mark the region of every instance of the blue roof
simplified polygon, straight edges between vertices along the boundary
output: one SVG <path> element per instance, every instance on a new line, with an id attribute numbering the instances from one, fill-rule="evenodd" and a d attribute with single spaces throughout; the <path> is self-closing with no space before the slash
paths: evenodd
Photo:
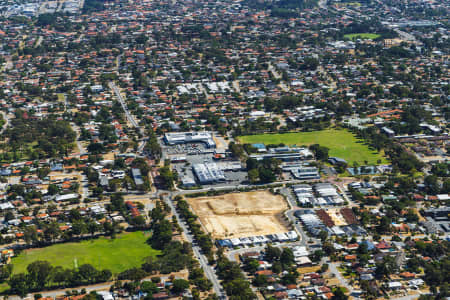
<path id="1" fill-rule="evenodd" d="M 217 242 L 219 246 L 224 247 L 232 247 L 232 244 L 230 240 L 226 239 L 227 240 L 218 240 Z"/>
<path id="2" fill-rule="evenodd" d="M 257 149 L 266 149 L 265 145 L 261 143 L 254 143 L 256 144 L 252 144 L 251 146 Z"/>

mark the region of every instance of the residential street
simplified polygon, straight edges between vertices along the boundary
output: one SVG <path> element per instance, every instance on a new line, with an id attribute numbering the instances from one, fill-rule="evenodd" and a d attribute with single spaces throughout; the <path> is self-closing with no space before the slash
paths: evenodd
<path id="1" fill-rule="evenodd" d="M 193 243 L 193 237 L 190 233 L 189 229 L 187 228 L 186 224 L 181 218 L 174 205 L 172 201 L 172 196 L 163 196 L 164 201 L 168 204 L 172 212 L 175 216 L 179 224 L 182 229 L 185 236 L 189 243 L 191 242 L 194 255 L 199 261 L 201 266 L 205 273 L 206 277 L 210 280 L 213 285 L 213 289 L 216 294 L 220 299 L 224 299 L 226 297 L 220 284 L 219 280 L 216 275 L 215 272 L 208 263 L 206 257 L 202 254 L 199 246 L 195 243 Z"/>

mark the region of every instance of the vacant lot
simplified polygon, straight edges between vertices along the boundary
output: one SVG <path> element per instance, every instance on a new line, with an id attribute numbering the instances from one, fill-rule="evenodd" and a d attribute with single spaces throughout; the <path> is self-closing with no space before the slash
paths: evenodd
<path id="1" fill-rule="evenodd" d="M 245 237 L 277 233 L 286 232 L 287 228 L 282 220 L 282 214 L 288 207 L 283 197 L 274 195 L 267 191 L 257 191 L 253 192 L 225 194 L 220 196 L 193 198 L 188 200 L 195 213 L 199 216 L 200 220 L 205 228 L 215 238 L 222 239 L 222 238 Z"/>
<path id="2" fill-rule="evenodd" d="M 377 38 L 381 36 L 379 34 L 369 33 L 357 33 L 355 34 L 348 34 L 344 35 L 344 37 L 350 39 L 350 40 L 355 39 L 372 39 L 372 40 Z"/>
<path id="3" fill-rule="evenodd" d="M 141 232 L 134 232 L 120 235 L 114 240 L 102 237 L 102 238 L 74 243 L 68 243 L 53 245 L 45 248 L 25 250 L 19 256 L 12 259 L 14 273 L 18 273 L 26 271 L 26 267 L 31 263 L 38 260 L 44 260 L 48 261 L 54 266 L 61 266 L 67 268 L 71 268 L 78 267 L 84 264 L 90 264 L 99 269 L 109 269 L 114 275 L 130 268 L 140 266 L 143 262 L 145 257 L 158 255 L 159 251 L 152 249 L 146 242 L 148 236 Z"/>
<path id="4" fill-rule="evenodd" d="M 329 129 L 321 131 L 278 134 L 269 134 L 242 136 L 239 139 L 241 143 L 249 143 L 278 144 L 283 143 L 287 145 L 304 145 L 319 144 L 330 149 L 329 154 L 330 158 L 334 156 L 345 159 L 350 165 L 355 161 L 362 165 L 366 161 L 370 164 L 377 164 L 378 159 L 383 163 L 387 162 L 381 153 L 370 150 L 367 145 L 364 144 L 362 140 L 357 139 L 352 133 L 346 130 Z"/>
<path id="5" fill-rule="evenodd" d="M 327 212 L 331 218 L 334 222 L 336 226 L 343 226 L 347 225 L 346 221 L 345 220 L 341 214 L 339 210 L 340 209 L 328 209 Z"/>

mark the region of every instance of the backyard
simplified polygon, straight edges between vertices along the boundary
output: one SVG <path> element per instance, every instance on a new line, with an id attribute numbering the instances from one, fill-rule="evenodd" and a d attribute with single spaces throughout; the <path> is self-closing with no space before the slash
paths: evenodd
<path id="1" fill-rule="evenodd" d="M 327 130 L 311 132 L 302 132 L 278 134 L 267 134 L 243 136 L 239 137 L 239 141 L 242 143 L 254 144 L 255 143 L 262 143 L 266 145 L 273 144 L 278 144 L 282 143 L 286 145 L 309 146 L 307 145 L 317 144 L 329 148 L 329 157 L 338 157 L 346 160 L 350 165 L 355 161 L 362 165 L 366 160 L 369 165 L 377 164 L 379 160 L 383 163 L 388 163 L 382 152 L 377 152 L 376 150 L 372 150 L 361 140 L 357 138 L 349 131 L 342 129 L 329 129 Z"/>

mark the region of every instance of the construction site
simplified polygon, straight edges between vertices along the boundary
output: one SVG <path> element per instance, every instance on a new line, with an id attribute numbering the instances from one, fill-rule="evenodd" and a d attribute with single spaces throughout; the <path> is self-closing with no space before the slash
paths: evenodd
<path id="1" fill-rule="evenodd" d="M 288 225 L 283 216 L 283 212 L 288 209 L 288 205 L 282 196 L 278 195 L 274 195 L 268 191 L 253 191 L 255 192 L 237 193 L 233 193 L 208 197 L 193 198 L 188 201 L 190 205 L 199 218 L 203 226 L 215 239 L 235 238 L 272 234 L 288 231 Z"/>

